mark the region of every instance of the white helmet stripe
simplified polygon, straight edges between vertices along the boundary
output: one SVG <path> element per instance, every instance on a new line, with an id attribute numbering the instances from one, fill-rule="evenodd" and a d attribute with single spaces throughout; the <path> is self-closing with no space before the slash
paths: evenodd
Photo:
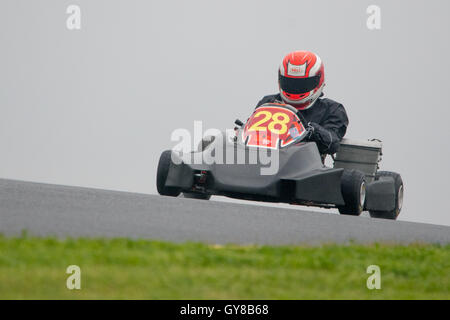
<path id="1" fill-rule="evenodd" d="M 322 62 L 320 57 L 316 54 L 315 53 L 316 58 L 316 62 L 312 68 L 311 69 L 309 75 L 309 77 L 317 75 L 317 74 L 320 69 Z"/>

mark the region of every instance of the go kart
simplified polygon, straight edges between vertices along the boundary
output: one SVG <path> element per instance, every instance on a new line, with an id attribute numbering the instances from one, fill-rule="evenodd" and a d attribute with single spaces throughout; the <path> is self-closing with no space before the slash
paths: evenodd
<path id="1" fill-rule="evenodd" d="M 176 197 L 183 193 L 183 197 L 208 200 L 213 195 L 249 200 L 286 203 L 327 208 L 337 208 L 342 215 L 359 215 L 367 209 L 372 217 L 396 220 L 402 208 L 403 198 L 403 184 L 401 176 L 396 172 L 378 171 L 382 153 L 382 146 L 380 140 L 362 141 L 343 139 L 337 152 L 333 157 L 333 167 L 326 166 L 315 142 L 307 142 L 308 131 L 296 109 L 286 104 L 269 103 L 256 108 L 245 124 L 237 120 L 235 130 L 230 134 L 223 134 L 203 138 L 197 150 L 185 153 L 168 150 L 161 154 L 157 171 L 157 189 L 160 195 Z M 273 160 L 275 170 L 270 170 L 267 159 Z M 221 161 L 210 161 L 212 157 Z M 195 162 L 195 158 L 203 160 Z"/>

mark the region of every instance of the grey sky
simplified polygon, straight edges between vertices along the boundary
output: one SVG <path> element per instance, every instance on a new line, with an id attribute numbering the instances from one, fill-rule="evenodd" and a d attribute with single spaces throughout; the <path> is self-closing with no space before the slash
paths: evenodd
<path id="1" fill-rule="evenodd" d="M 229 128 L 236 117 L 244 119 L 263 95 L 277 92 L 276 72 L 280 59 L 289 51 L 303 49 L 318 52 L 325 64 L 326 80 L 325 95 L 343 103 L 349 115 L 350 121 L 347 138 L 380 138 L 385 145 L 381 169 L 401 172 L 405 183 L 405 203 L 400 219 L 450 225 L 450 216 L 446 200 L 450 175 L 448 160 L 450 153 L 449 104 L 446 95 L 450 90 L 448 74 L 450 70 L 449 22 L 450 2 L 445 0 L 387 1 L 334 0 L 320 1 L 210 1 L 51 0 L 2 0 L 0 7 L 0 177 L 7 178 L 150 193 L 156 193 L 155 181 L 156 167 L 160 152 L 171 147 L 170 133 L 177 128 L 193 129 L 193 120 L 203 120 L 205 128 Z M 366 28 L 366 8 L 371 4 L 380 5 L 382 18 L 381 31 L 371 31 Z M 69 31 L 66 27 L 66 9 L 71 3 L 81 6 L 81 30 Z"/>

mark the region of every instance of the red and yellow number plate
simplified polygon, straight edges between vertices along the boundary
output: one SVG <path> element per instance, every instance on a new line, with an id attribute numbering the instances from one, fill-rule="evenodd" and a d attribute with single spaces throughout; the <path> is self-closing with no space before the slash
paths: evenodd
<path id="1" fill-rule="evenodd" d="M 256 109 L 248 120 L 244 128 L 242 135 L 242 140 L 249 146 L 277 149 L 279 147 L 284 147 L 303 137 L 305 133 L 305 129 L 295 112 L 282 106 L 277 106 L 271 105 L 269 106 L 263 106 Z"/>

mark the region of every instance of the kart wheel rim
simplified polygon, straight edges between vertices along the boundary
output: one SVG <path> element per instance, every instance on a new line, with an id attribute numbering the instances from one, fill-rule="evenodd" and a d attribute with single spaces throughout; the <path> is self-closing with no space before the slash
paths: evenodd
<path id="1" fill-rule="evenodd" d="M 403 186 L 402 184 L 399 188 L 398 193 L 398 200 L 397 198 L 398 203 L 398 207 L 399 213 L 402 208 L 403 202 Z"/>
<path id="2" fill-rule="evenodd" d="M 365 201 L 366 195 L 366 187 L 365 182 L 362 182 L 360 189 L 360 207 L 363 208 L 364 208 Z"/>

